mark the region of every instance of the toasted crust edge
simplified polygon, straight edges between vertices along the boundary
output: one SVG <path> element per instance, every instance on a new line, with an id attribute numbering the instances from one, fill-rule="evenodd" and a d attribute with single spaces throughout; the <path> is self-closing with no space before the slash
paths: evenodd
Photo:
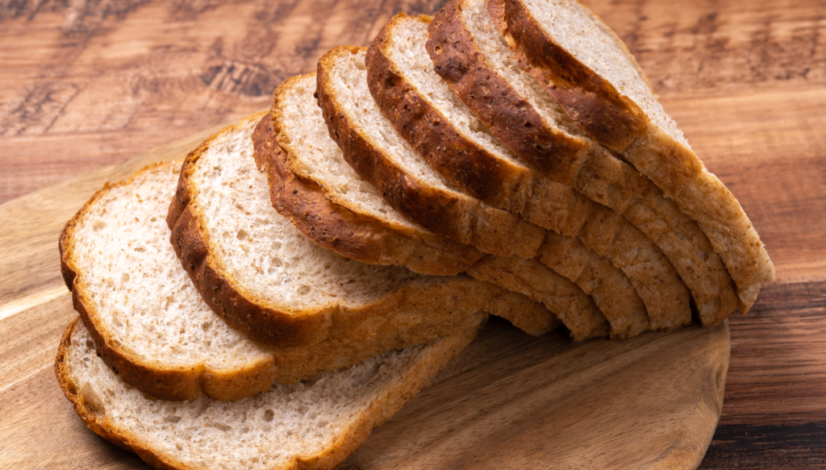
<path id="1" fill-rule="evenodd" d="M 138 357 L 123 350 L 113 343 L 105 332 L 105 326 L 98 320 L 99 316 L 85 295 L 84 278 L 78 272 L 72 254 L 75 226 L 101 197 L 112 189 L 129 185 L 137 178 L 146 173 L 175 164 L 170 162 L 160 162 L 145 167 L 126 179 L 115 183 L 107 183 L 101 190 L 97 191 L 67 223 L 60 235 L 59 248 L 63 279 L 72 294 L 73 307 L 79 314 L 98 347 L 98 353 L 107 365 L 122 377 L 125 382 L 158 398 L 169 400 L 191 400 L 204 395 L 226 401 L 239 399 L 269 388 L 276 374 L 276 366 L 273 357 L 251 363 L 246 367 L 233 370 L 214 370 L 201 363 L 186 366 L 170 367 L 160 363 Z"/>
<path id="2" fill-rule="evenodd" d="M 368 438 L 374 428 L 384 423 L 424 388 L 435 375 L 441 369 L 472 341 L 487 316 L 482 311 L 467 319 L 468 325 L 455 335 L 441 339 L 438 343 L 430 344 L 427 356 L 419 361 L 393 386 L 383 391 L 380 397 L 372 403 L 369 409 L 359 414 L 354 423 L 346 429 L 331 447 L 316 455 L 293 459 L 285 466 L 271 470 L 292 470 L 296 468 L 304 468 L 308 470 L 323 470 L 332 468 L 344 461 L 356 448 Z M 55 374 L 62 391 L 88 429 L 116 446 L 134 453 L 150 466 L 159 470 L 198 470 L 154 449 L 132 433 L 116 426 L 111 421 L 98 418 L 85 404 L 82 396 L 69 385 L 66 358 L 66 352 L 71 343 L 71 335 L 77 323 L 75 318 L 64 331 L 55 360 Z"/>
<path id="3" fill-rule="evenodd" d="M 420 183 L 417 179 L 387 159 L 368 137 L 352 125 L 339 104 L 329 75 L 335 62 L 341 55 L 358 53 L 363 49 L 353 46 L 340 46 L 325 54 L 318 63 L 318 98 L 330 135 L 343 151 L 345 158 L 360 176 L 378 188 L 385 200 L 400 213 L 435 233 L 444 235 L 458 242 L 475 246 L 484 252 L 503 256 L 534 257 L 544 237 L 544 230 L 525 221 L 517 216 L 456 194 L 452 194 Z"/>

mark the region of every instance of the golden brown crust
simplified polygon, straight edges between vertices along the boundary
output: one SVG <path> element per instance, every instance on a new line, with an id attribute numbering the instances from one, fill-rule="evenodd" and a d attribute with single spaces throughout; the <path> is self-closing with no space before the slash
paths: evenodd
<path id="1" fill-rule="evenodd" d="M 482 251 L 504 256 L 532 257 L 541 243 L 545 231 L 516 216 L 455 192 L 449 192 L 428 185 L 395 164 L 359 129 L 353 125 L 338 101 L 334 87 L 329 77 L 334 63 L 340 57 L 360 52 L 360 48 L 349 46 L 335 48 L 319 60 L 318 73 L 318 96 L 320 105 L 331 136 L 343 151 L 345 158 L 360 176 L 378 188 L 382 196 L 393 208 L 431 231 L 445 236 L 459 242 L 475 246 Z"/>
<path id="2" fill-rule="evenodd" d="M 577 124 L 603 145 L 622 153 L 627 160 L 656 184 L 667 197 L 674 200 L 682 211 L 698 223 L 725 264 L 737 288 L 739 308 L 745 313 L 755 301 L 761 286 L 774 281 L 774 267 L 752 224 L 734 196 L 714 175 L 707 171 L 694 152 L 654 124 L 638 105 L 617 90 L 613 85 L 552 40 L 520 0 L 505 0 L 504 15 L 508 33 L 515 44 L 520 66 L 533 75 L 562 105 Z M 650 84 L 623 42 L 589 10 L 602 31 L 611 37 L 634 66 L 641 79 Z M 716 204 L 708 204 L 708 196 L 713 196 Z M 719 322 L 722 315 L 709 315 Z"/>
<path id="3" fill-rule="evenodd" d="M 206 394 L 220 400 L 236 400 L 269 388 L 277 368 L 272 358 L 251 363 L 246 367 L 229 371 L 211 370 L 200 364 L 171 367 L 126 351 L 118 345 L 93 307 L 94 303 L 89 299 L 83 276 L 78 274 L 74 258 L 74 237 L 76 225 L 99 199 L 113 189 L 128 185 L 143 174 L 165 167 L 172 167 L 174 163 L 162 162 L 144 168 L 128 179 L 114 184 L 107 184 L 93 196 L 66 225 L 60 237 L 61 266 L 64 279 L 72 293 L 73 305 L 98 346 L 98 353 L 105 363 L 122 377 L 124 381 L 156 397 L 171 400 L 192 400 Z"/>
<path id="4" fill-rule="evenodd" d="M 404 372 L 404 378 L 382 392 L 369 408 L 358 415 L 350 426 L 344 430 L 333 444 L 312 456 L 295 457 L 283 467 L 271 470 L 291 470 L 297 468 L 312 470 L 331 469 L 346 459 L 371 433 L 372 429 L 386 421 L 421 390 L 433 377 L 436 373 L 470 343 L 487 316 L 480 312 L 467 318 L 461 328 L 451 336 L 429 346 L 425 357 L 419 360 L 408 370 Z M 66 355 L 77 320 L 73 320 L 64 331 L 55 361 L 55 373 L 62 391 L 88 429 L 122 449 L 136 453 L 145 463 L 158 470 L 201 470 L 186 464 L 159 449 L 153 447 L 136 435 L 105 416 L 96 413 L 94 406 L 90 407 L 71 379 Z"/>
<path id="5" fill-rule="evenodd" d="M 277 91 L 272 113 L 261 120 L 253 135 L 256 161 L 260 170 L 266 174 L 268 179 L 272 204 L 277 211 L 290 219 L 296 227 L 309 238 L 321 246 L 358 261 L 372 264 L 401 265 L 419 273 L 433 275 L 454 275 L 462 272 L 481 257 L 482 253 L 470 246 L 461 244 L 429 232 L 400 227 L 351 210 L 330 200 L 318 183 L 308 178 L 303 178 L 291 170 L 288 164 L 291 152 L 275 142 L 279 127 L 274 127 L 273 123 L 280 123 L 279 96 L 283 87 L 289 87 L 293 80 L 304 77 L 293 77 L 282 84 Z"/>

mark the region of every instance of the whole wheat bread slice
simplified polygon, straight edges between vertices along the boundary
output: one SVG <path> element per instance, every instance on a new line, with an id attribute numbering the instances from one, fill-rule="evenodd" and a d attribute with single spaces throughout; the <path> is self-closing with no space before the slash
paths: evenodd
<path id="1" fill-rule="evenodd" d="M 319 62 L 317 95 L 330 135 L 339 145 L 345 159 L 361 177 L 377 187 L 383 199 L 402 214 L 446 236 L 455 236 L 457 227 L 470 228 L 472 232 L 483 223 L 482 230 L 492 234 L 489 221 L 476 218 L 479 209 L 497 216 L 507 214 L 509 220 L 522 218 L 489 206 L 456 188 L 431 168 L 395 130 L 382 114 L 372 99 L 366 83 L 365 48 L 339 47 L 327 53 Z M 538 230 L 541 237 L 537 246 L 521 245 L 520 233 L 512 233 L 510 245 L 519 245 L 520 257 L 531 256 L 527 263 L 538 263 L 532 258 L 537 256 L 544 243 L 545 230 L 522 221 L 519 226 Z M 535 283 L 530 286 L 514 282 L 509 289 L 524 287 L 519 292 L 544 303 L 545 299 L 534 296 L 547 284 L 544 279 L 522 278 Z M 593 336 L 592 330 L 575 330 L 582 325 L 569 323 L 562 315 L 561 320 L 571 329 L 574 337 L 580 339 Z M 604 315 L 591 312 L 585 324 L 603 330 Z M 489 275 L 490 271 L 486 269 L 481 271 L 468 270 L 474 276 Z M 503 233 L 495 233 L 496 244 L 505 241 Z M 549 309 L 559 314 L 564 313 L 546 303 Z M 427 217 L 435 211 L 440 214 L 432 220 Z M 409 200 L 410 204 L 393 204 L 401 200 Z M 541 272 L 543 267 L 536 264 L 534 272 Z M 413 210 L 413 206 L 425 208 L 421 211 Z M 592 269 L 583 274 L 595 274 Z M 546 277 L 555 273 L 546 271 Z M 475 245 L 485 251 L 484 246 Z"/>
<path id="2" fill-rule="evenodd" d="M 448 259 L 451 266 L 459 267 L 480 279 L 509 288 L 514 288 L 513 282 L 504 282 L 488 268 L 497 265 L 512 265 L 511 272 L 526 263 L 517 258 L 504 258 L 488 255 L 481 259 L 478 250 L 444 239 L 398 215 L 373 186 L 362 180 L 346 162 L 339 148 L 330 138 L 315 99 L 315 78 L 314 74 L 287 79 L 275 92 L 271 120 L 262 119 L 254 132 L 255 154 L 260 169 L 267 173 L 273 206 L 310 239 L 341 254 L 363 262 L 385 264 L 410 265 L 409 249 L 396 249 L 411 240 L 432 240 L 429 245 L 438 247 L 436 259 Z M 530 334 L 541 335 L 559 324 L 554 312 L 561 312 L 576 340 L 605 334 L 604 319 L 588 296 L 568 280 L 540 266 L 535 266 L 531 280 L 518 284 L 517 292 L 528 292 L 540 305 L 515 293 L 510 301 L 496 300 L 504 308 L 510 303 L 519 307 L 494 309 L 491 303 L 485 307 L 486 311 L 507 319 Z M 474 256 L 458 258 L 453 253 L 470 250 Z M 283 146 L 273 141 L 276 137 Z"/>
<path id="3" fill-rule="evenodd" d="M 496 3 L 483 0 L 453 0 L 442 9 L 430 26 L 430 37 L 427 46 L 436 70 L 451 86 L 456 93 L 495 135 L 533 167 L 561 183 L 565 184 L 621 213 L 661 248 L 672 263 L 693 295 L 703 325 L 716 324 L 729 316 L 737 306 L 731 278 L 707 238 L 693 220 L 681 213 L 674 203 L 664 198 L 661 191 L 629 165 L 615 158 L 580 132 L 561 107 L 534 78 L 519 68 L 513 53 L 488 12 L 488 6 L 496 17 Z M 490 91 L 497 90 L 495 103 Z"/>
<path id="4" fill-rule="evenodd" d="M 430 18 L 399 14 L 392 18 L 376 37 L 367 54 L 368 85 L 379 107 L 398 132 L 441 174 L 459 187 L 490 204 L 519 214 L 532 223 L 580 241 L 570 256 L 581 256 L 578 251 L 589 250 L 607 258 L 628 277 L 644 302 L 654 329 L 673 330 L 691 321 L 690 297 L 685 285 L 672 265 L 657 246 L 619 214 L 578 194 L 571 188 L 541 175 L 528 167 L 490 133 L 435 71 L 425 46 Z M 632 335 L 643 331 L 648 324 L 645 312 L 640 310 L 630 321 Z"/>
<path id="5" fill-rule="evenodd" d="M 371 265 L 355 262 L 316 245 L 272 208 L 266 177 L 255 167 L 252 133 L 263 114 L 249 117 L 210 138 L 188 156 L 181 171 L 177 192 L 169 210 L 167 222 L 172 229 L 172 247 L 207 304 L 234 328 L 255 340 L 278 346 L 310 345 L 329 338 L 350 339 L 349 331 L 364 324 L 375 337 L 394 337 L 403 325 L 449 319 L 482 310 L 489 300 L 502 293 L 502 289 L 464 276 L 439 277 L 419 275 L 401 267 Z"/>
<path id="6" fill-rule="evenodd" d="M 387 314 L 378 313 L 352 321 L 329 332 L 323 340 L 308 346 L 275 347 L 258 344 L 231 328 L 206 305 L 182 267 L 169 242 L 170 232 L 163 220 L 163 215 L 174 193 L 180 164 L 168 163 L 148 167 L 127 180 L 107 187 L 95 195 L 67 225 L 60 242 L 64 278 L 72 291 L 74 304 L 97 342 L 100 355 L 128 383 L 156 397 L 173 400 L 189 400 L 205 395 L 222 400 L 237 400 L 268 389 L 273 382 L 288 383 L 347 366 L 388 350 L 426 342 L 452 333 L 470 312 L 461 309 L 442 315 L 406 309 L 406 301 L 396 302 L 399 311 Z M 462 289 L 478 282 L 467 279 L 456 284 L 451 278 L 435 278 L 426 290 L 429 295 L 452 295 L 450 288 Z M 330 252 L 327 263 L 350 264 Z M 508 308 L 499 299 L 494 308 Z M 321 299 L 315 303 L 324 306 L 328 301 Z M 299 233 L 292 237 L 303 240 Z"/>
<path id="7" fill-rule="evenodd" d="M 367 439 L 373 428 L 383 423 L 421 390 L 435 374 L 472 340 L 485 315 L 477 314 L 469 317 L 455 334 L 425 346 L 415 346 L 368 359 L 347 369 L 327 373 L 310 382 L 275 386 L 258 396 L 230 403 L 203 398 L 188 402 L 171 402 L 152 399 L 128 385 L 100 359 L 92 337 L 81 322 L 74 320 L 65 331 L 56 357 L 55 371 L 62 390 L 88 428 L 113 444 L 135 453 L 148 464 L 157 469 L 269 470 L 332 469 Z"/>
<path id="8" fill-rule="evenodd" d="M 774 267 L 759 237 L 738 201 L 719 179 L 705 168 L 673 120 L 661 106 L 647 78 L 625 45 L 608 26 L 577 0 L 505 0 L 503 13 L 509 35 L 519 54 L 519 65 L 533 75 L 558 101 L 568 114 L 589 136 L 622 156 L 655 183 L 669 199 L 674 200 L 681 211 L 696 221 L 724 262 L 736 286 L 741 310 L 745 313 L 755 301 L 761 286 L 774 281 Z"/>

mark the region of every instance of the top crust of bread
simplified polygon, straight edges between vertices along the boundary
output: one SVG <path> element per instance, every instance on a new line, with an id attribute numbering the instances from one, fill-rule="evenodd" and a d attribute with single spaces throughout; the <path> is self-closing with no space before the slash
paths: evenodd
<path id="1" fill-rule="evenodd" d="M 481 257 L 482 253 L 470 246 L 461 244 L 437 235 L 405 220 L 401 222 L 366 212 L 364 208 L 352 203 L 345 207 L 340 197 L 334 200 L 331 196 L 333 192 L 309 175 L 295 171 L 303 151 L 292 144 L 296 138 L 289 135 L 290 124 L 282 109 L 285 101 L 299 99 L 291 95 L 303 96 L 299 89 L 310 82 L 315 89 L 315 73 L 289 78 L 276 89 L 271 113 L 260 122 L 254 134 L 255 156 L 259 169 L 267 174 L 273 206 L 307 236 L 321 246 L 333 250 L 342 255 L 365 263 L 404 266 L 418 273 L 434 275 L 455 275 L 464 271 Z M 304 106 L 317 106 L 314 100 L 310 103 L 299 103 Z M 376 194 L 375 200 L 387 204 Z M 283 146 L 275 142 L 280 136 Z M 314 116 L 305 116 L 305 120 L 312 120 Z M 319 110 L 318 119 L 323 121 Z M 387 205 L 388 212 L 394 210 Z"/>
<path id="2" fill-rule="evenodd" d="M 737 288 L 740 310 L 746 313 L 755 300 L 761 286 L 774 281 L 774 266 L 750 221 L 737 200 L 718 178 L 706 169 L 668 115 L 662 110 L 646 77 L 625 45 L 610 28 L 578 1 L 565 0 L 565 8 L 575 11 L 600 37 L 598 43 L 632 66 L 623 68 L 626 72 L 632 69 L 637 73 L 630 78 L 628 94 L 618 89 L 610 78 L 595 71 L 601 64 L 586 65 L 576 56 L 582 51 L 570 51 L 560 44 L 536 16 L 526 0 L 504 0 L 504 15 L 508 33 L 517 47 L 520 66 L 533 75 L 559 102 L 582 129 L 602 144 L 620 153 L 641 172 L 650 178 L 668 197 L 676 202 L 680 210 L 698 223 L 725 264 Z M 541 7 L 550 10 L 560 6 L 546 4 Z M 557 21 L 563 23 L 568 20 L 560 15 Z M 634 99 L 629 94 L 639 95 Z"/>
<path id="3" fill-rule="evenodd" d="M 497 3 L 483 0 L 453 0 L 445 6 L 430 25 L 427 47 L 437 72 L 448 82 L 456 93 L 494 134 L 532 166 L 561 184 L 571 186 L 584 195 L 617 211 L 659 246 L 675 267 L 694 297 L 703 324 L 709 326 L 724 320 L 735 310 L 737 304 L 730 277 L 722 261 L 696 223 L 680 212 L 674 203 L 665 199 L 660 191 L 635 169 L 610 155 L 589 139 L 581 135 L 562 108 L 532 76 L 513 69 L 516 60 L 495 25 Z M 572 138 L 581 144 L 581 166 L 575 170 L 564 164 L 565 174 L 554 173 L 555 160 L 566 161 L 565 153 L 550 152 L 542 154 L 530 143 L 564 143 Z"/>
<path id="4" fill-rule="evenodd" d="M 206 141 L 188 156 L 182 169 L 176 195 L 170 207 L 167 222 L 172 229 L 172 244 L 179 258 L 208 305 L 231 326 L 254 340 L 277 346 L 297 346 L 314 344 L 333 335 L 345 336 L 347 330 L 367 321 L 382 319 L 381 331 L 375 334 L 394 335 L 397 329 L 394 323 L 426 313 L 432 318 L 471 313 L 482 309 L 487 301 L 501 293 L 501 289 L 463 276 L 440 278 L 418 276 L 401 268 L 385 267 L 363 267 L 377 270 L 377 276 L 388 278 L 383 288 L 386 292 L 367 292 L 357 298 L 314 297 L 317 301 L 304 306 L 275 300 L 274 293 L 251 291 L 230 274 L 217 246 L 221 242 L 210 235 L 206 216 L 199 200 L 199 189 L 193 178 L 201 159 L 213 144 L 258 122 L 263 115 L 254 115 L 235 126 L 230 126 Z M 249 143 L 250 162 L 253 166 L 251 139 Z M 336 261 L 338 256 L 330 252 L 331 262 Z M 282 217 L 272 209 L 272 217 Z M 265 186 L 263 197 L 269 200 Z M 389 277 L 395 272 L 395 282 Z"/>
<path id="5" fill-rule="evenodd" d="M 347 87 L 346 83 L 336 83 L 337 66 L 345 67 L 351 62 L 359 72 L 351 81 L 366 80 L 366 73 L 362 68 L 365 49 L 349 46 L 341 46 L 333 49 L 320 59 L 318 66 L 318 99 L 331 136 L 341 148 L 347 160 L 360 176 L 375 186 L 394 209 L 428 229 L 458 242 L 472 245 L 487 253 L 503 256 L 534 257 L 544 237 L 544 230 L 525 221 L 516 215 L 495 208 L 443 186 L 429 182 L 397 164 L 366 130 L 357 127 L 343 105 L 340 87 Z M 375 103 L 363 103 L 364 106 L 373 107 Z M 387 136 L 402 141 L 400 136 Z M 411 147 L 406 152 L 416 153 Z M 391 127 L 389 132 L 396 133 Z"/>
<path id="6" fill-rule="evenodd" d="M 82 323 L 75 320 L 65 329 L 55 361 L 55 372 L 62 391 L 90 430 L 119 447 L 135 453 L 150 466 L 159 469 L 191 470 L 208 468 L 225 470 L 246 469 L 262 470 L 331 469 L 338 465 L 370 435 L 372 429 L 387 420 L 422 389 L 435 374 L 472 340 L 485 316 L 479 313 L 469 317 L 453 335 L 424 346 L 419 346 L 369 359 L 349 369 L 327 373 L 314 383 L 278 386 L 254 398 L 232 403 L 219 403 L 206 398 L 184 403 L 153 400 L 124 385 L 118 376 L 101 363 Z M 290 400 L 319 408 L 307 411 L 299 420 L 299 412 L 275 406 Z M 311 411 L 324 416 L 335 415 L 336 422 L 326 427 Z M 336 386 L 338 393 L 315 389 L 322 383 L 327 387 Z M 320 403 L 312 394 L 325 393 L 326 403 Z M 235 425 L 239 421 L 251 429 L 245 434 Z M 320 442 L 301 439 L 306 434 Z M 321 436 L 314 435 L 313 430 L 323 431 Z"/>

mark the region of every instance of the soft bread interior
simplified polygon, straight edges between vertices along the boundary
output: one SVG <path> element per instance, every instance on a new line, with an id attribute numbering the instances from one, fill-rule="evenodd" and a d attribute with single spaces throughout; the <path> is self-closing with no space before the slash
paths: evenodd
<path id="1" fill-rule="evenodd" d="M 82 282 L 81 294 L 88 310 L 93 310 L 101 326 L 121 349 L 138 357 L 170 367 L 207 363 L 212 369 L 229 369 L 263 359 L 271 354 L 232 329 L 209 309 L 193 286 L 170 244 L 170 231 L 163 217 L 174 194 L 180 165 L 169 164 L 139 173 L 130 184 L 112 187 L 102 195 L 76 223 L 72 250 L 73 262 Z"/>

